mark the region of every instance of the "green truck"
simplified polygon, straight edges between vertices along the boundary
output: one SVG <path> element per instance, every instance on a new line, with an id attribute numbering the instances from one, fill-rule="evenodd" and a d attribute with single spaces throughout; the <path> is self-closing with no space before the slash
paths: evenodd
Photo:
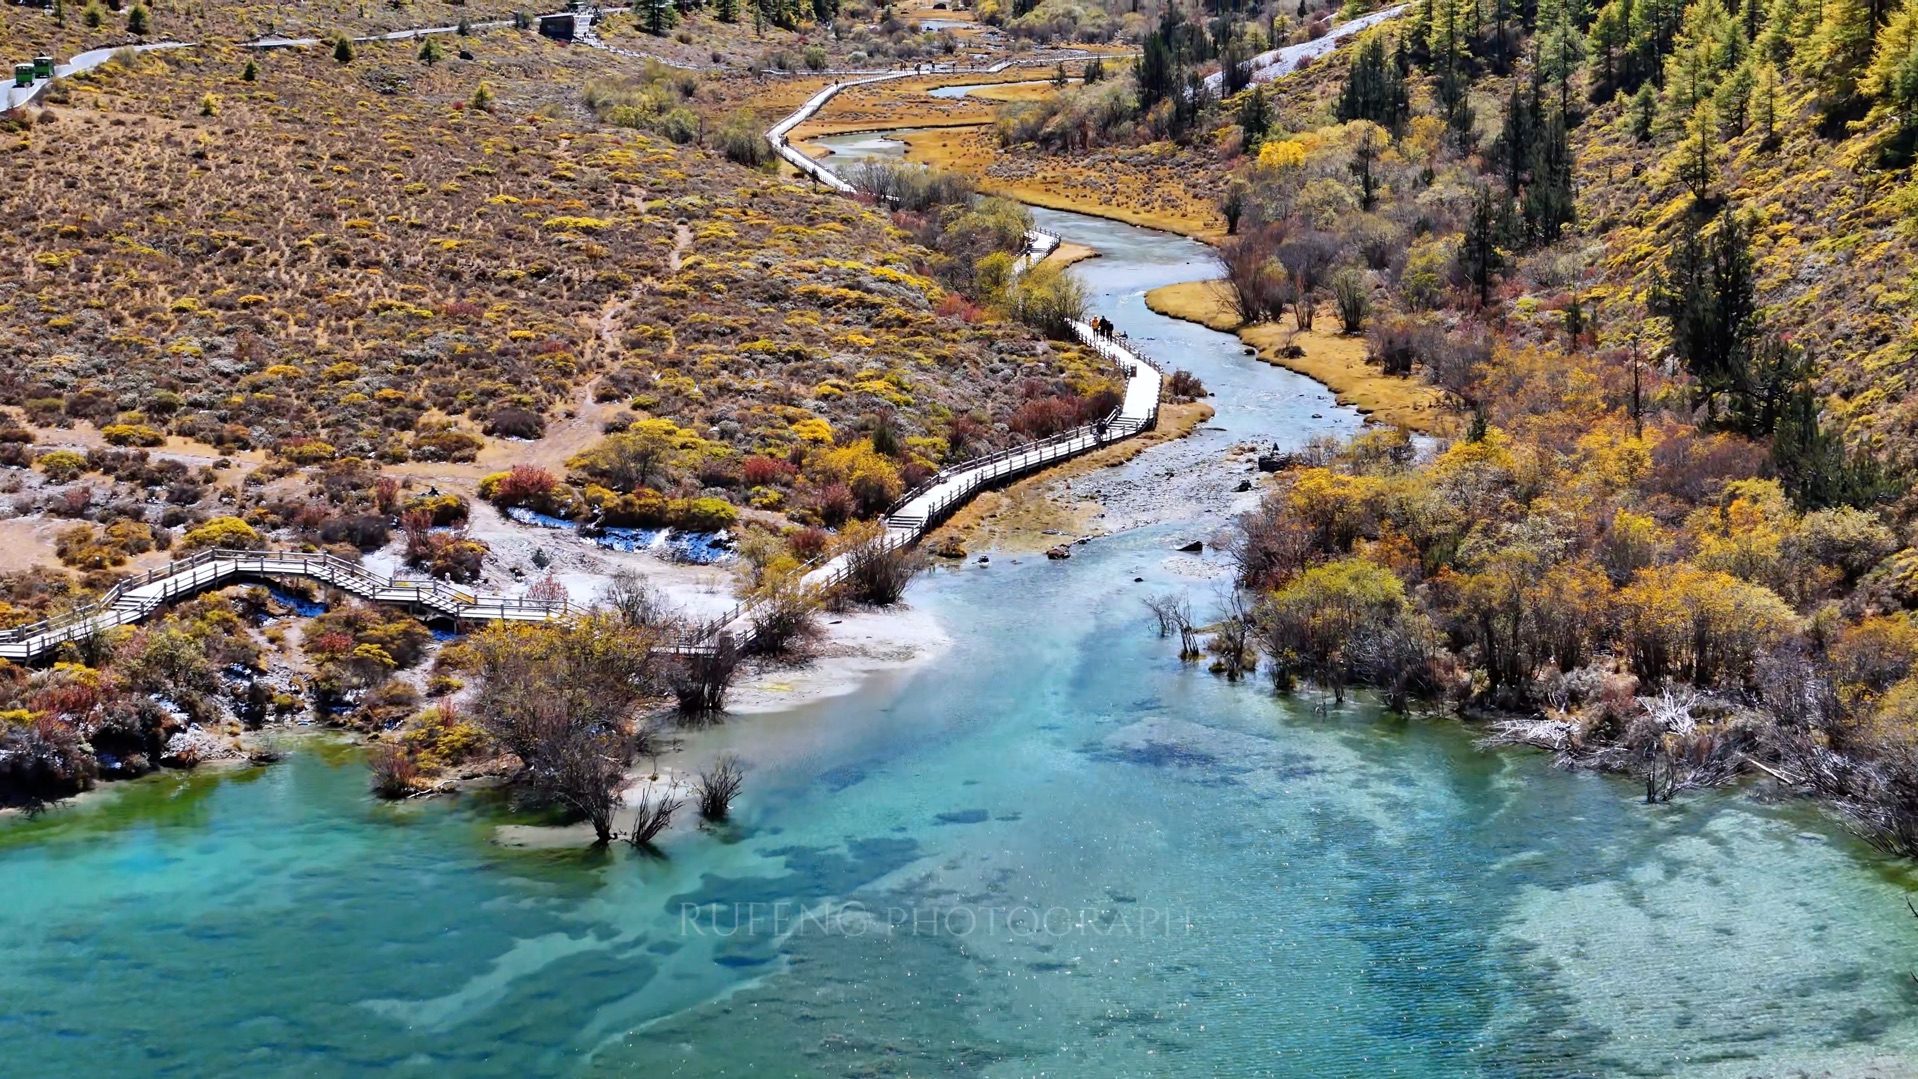
<path id="1" fill-rule="evenodd" d="M 34 65 L 30 63 L 15 63 L 14 68 L 14 86 L 23 88 L 32 86 L 35 80 Z"/>
<path id="2" fill-rule="evenodd" d="M 48 79 L 54 76 L 54 59 L 50 56 L 36 56 L 33 61 L 34 74 L 36 79 Z"/>

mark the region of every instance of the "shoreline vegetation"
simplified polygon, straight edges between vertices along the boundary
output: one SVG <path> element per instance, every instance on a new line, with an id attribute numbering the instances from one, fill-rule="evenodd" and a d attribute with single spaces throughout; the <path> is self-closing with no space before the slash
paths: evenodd
<path id="1" fill-rule="evenodd" d="M 1230 293 L 1197 281 L 1156 291 L 1152 309 L 1228 333 L 1393 425 L 1293 453 L 1259 509 L 1241 518 L 1234 551 L 1241 588 L 1203 628 L 1176 597 L 1154 601 L 1160 627 L 1232 680 L 1263 672 L 1276 690 L 1375 688 L 1395 710 L 1425 698 L 1495 720 L 1489 739 L 1553 750 L 1563 764 L 1643 775 L 1648 802 L 1757 771 L 1844 808 L 1885 849 L 1918 853 L 1918 680 L 1910 513 L 1888 464 L 1867 458 L 1820 395 L 1820 363 L 1761 306 L 1759 255 L 1774 236 L 1743 208 L 1719 139 L 1768 156 L 1783 138 L 1778 72 L 1717 71 L 1690 38 L 1637 41 L 1627 69 L 1587 69 L 1569 45 L 1528 83 L 1514 75 L 1525 36 L 1581 34 L 1561 9 L 1488 40 L 1456 34 L 1455 10 L 1438 4 L 1361 39 L 1350 64 L 1320 64 L 1297 101 L 1266 93 L 1234 59 L 1258 51 L 1279 22 L 1189 26 L 1177 10 L 1138 30 L 1144 57 L 1120 79 L 1083 85 L 917 105 L 884 119 L 820 119 L 813 132 L 880 130 L 994 108 L 996 122 L 903 132 L 908 159 L 927 171 L 869 167 L 894 212 L 854 210 L 832 226 L 910 240 L 923 252 L 852 266 L 835 304 L 907 292 L 906 322 L 1009 323 L 1000 346 L 1056 333 L 1073 300 L 1069 277 L 1006 272 L 1029 217 L 991 194 L 1189 235 L 1217 245 Z M 744 553 L 776 653 L 811 638 L 827 597 L 803 594 L 794 569 L 828 542 L 818 533 L 875 515 L 903 486 L 982 431 L 918 427 L 910 377 L 843 370 L 817 383 L 820 408 L 867 393 L 898 407 L 793 421 L 776 454 L 726 446 L 680 356 L 612 388 L 653 413 L 668 386 L 694 423 L 636 416 L 566 468 L 486 476 L 515 492 L 496 504 L 572 519 L 611 513 L 636 525 L 771 522 Z M 614 730 L 641 756 L 660 732 L 608 717 L 634 701 L 583 699 L 580 686 L 618 683 L 712 711 L 735 678 L 732 659 L 647 666 L 645 642 L 673 631 L 654 600 L 635 595 L 629 608 L 537 639 L 487 631 L 429 677 L 474 686 L 473 712 L 438 704 L 415 716 L 420 754 L 439 754 L 479 729 L 510 750 L 523 779 L 590 820 L 603 844 L 631 809 L 636 847 L 670 823 L 678 788 L 625 798 L 606 768 Z M 1578 155 L 1624 156 L 1598 122 L 1674 153 L 1643 180 L 1671 200 L 1658 218 L 1674 235 L 1627 266 L 1591 244 Z M 405 627 L 358 612 L 307 643 L 303 661 L 362 711 L 390 719 L 420 704 L 373 696 L 426 652 Z M 1075 350 L 1039 348 L 1052 365 L 998 402 L 1006 430 L 1027 437 L 1101 413 L 1114 391 Z M 435 492 L 407 502 L 407 561 L 456 580 L 478 575 L 487 549 L 464 533 L 465 510 Z M 724 227 L 636 219 L 663 257 L 653 273 L 689 296 L 716 285 L 713 247 L 755 212 L 734 206 Z M 140 697 L 203 705 L 216 679 L 171 686 L 165 663 L 183 640 L 142 631 L 132 666 L 87 706 L 113 711 Z M 602 120 L 663 134 L 683 130 L 693 90 L 654 79 L 594 91 Z M 1703 100 L 1656 93 L 1652 69 L 1676 54 L 1746 94 L 1730 134 Z M 406 456 L 470 460 L 483 441 L 420 402 Z M 169 434 L 111 402 L 42 399 L 42 413 L 111 424 L 130 445 L 161 444 Z M 623 246 L 615 221 L 561 214 L 542 225 L 596 259 Z M 554 388 L 532 403 L 470 412 L 491 433 L 538 438 Z M 1013 537 L 1050 514 L 1018 491 L 968 523 Z M 920 568 L 916 555 L 865 567 L 860 598 L 886 606 Z M 244 612 L 205 601 L 167 631 L 203 648 Z M 738 165 L 770 167 L 749 117 L 734 116 L 714 141 Z M 348 447 L 287 437 L 274 447 L 293 467 L 326 464 Z M 333 501 L 398 510 L 397 492 L 353 478 Z M 122 531 L 68 546 L 144 553 L 171 540 Z M 1661 337 L 1655 368 L 1618 334 L 1650 320 Z M 71 455 L 41 462 L 49 477 L 128 467 Z M 18 695 L 25 713 L 76 688 L 52 677 Z M 1420 461 L 1410 430 L 1457 437 Z M 754 490 L 753 517 L 705 490 Z M 410 783 L 397 751 L 380 774 L 402 792 Z M 1324 10 L 1287 33 L 1308 40 L 1330 23 Z M 239 516 L 198 525 L 257 539 Z M 793 354 L 831 361 L 825 332 Z M 165 730 L 172 718 L 134 715 L 135 734 Z M 627 341 L 675 339 L 675 327 L 648 326 Z M 1092 528 L 1084 505 L 1056 509 L 1079 528 Z M 269 369 L 296 391 L 305 369 Z M 864 108 L 903 90 L 878 83 Z M 1790 58 L 1781 27 L 1765 50 Z M 1224 92 L 1200 89 L 1216 62 Z M 233 643 L 225 667 L 253 661 Z M 75 748 L 36 732 L 55 754 Z"/>
<path id="2" fill-rule="evenodd" d="M 190 505 L 228 468 L 240 467 L 234 513 L 185 530 L 184 544 L 258 547 L 295 540 L 473 585 L 509 571 L 527 595 L 547 602 L 592 596 L 591 612 L 565 625 L 496 625 L 440 645 L 406 613 L 287 583 L 221 591 L 179 605 L 144 625 L 68 650 L 63 667 L 26 678 L 8 694 L 10 791 L 30 812 L 100 780 L 230 757 L 258 730 L 310 708 L 320 720 L 366 733 L 375 792 L 404 798 L 498 775 L 589 822 L 596 842 L 649 843 L 691 793 L 678 784 L 632 792 L 610 762 L 657 754 L 667 736 L 657 704 L 677 698 L 681 714 L 711 715 L 736 693 L 741 709 L 767 709 L 857 686 L 860 676 L 924 659 L 944 641 L 938 630 L 884 631 L 915 643 L 878 649 L 845 626 L 851 607 L 891 607 L 922 565 L 916 552 L 861 552 L 875 514 L 942 463 L 1070 428 L 1114 407 L 1113 380 L 1089 350 L 1055 340 L 1084 302 L 1058 270 L 1093 251 L 1069 248 L 1034 272 L 1008 274 L 1031 221 L 949 184 L 884 217 L 835 199 L 808 235 L 848 234 L 847 224 L 914 224 L 911 247 L 801 270 L 836 322 L 858 308 L 908 306 L 892 320 L 915 327 L 950 319 L 960 340 L 985 344 L 1018 337 L 1029 360 L 991 373 L 1017 390 L 1004 410 L 959 399 L 941 428 L 919 427 L 926 376 L 829 364 L 814 393 L 828 408 L 756 433 L 754 454 L 727 444 L 744 433 L 731 408 L 685 426 L 661 414 L 704 412 L 707 389 L 677 371 L 689 365 L 670 329 L 655 371 L 607 365 L 650 339 L 627 329 L 652 279 L 598 308 L 598 332 L 579 353 L 593 379 L 477 412 L 491 441 L 436 418 L 409 452 L 383 451 L 375 463 L 340 436 L 282 439 L 262 453 L 241 442 L 179 489 Z M 629 575 L 562 571 L 553 548 L 524 538 L 556 527 L 599 533 L 734 534 L 745 596 L 753 598 L 757 674 L 748 679 L 728 649 L 708 658 L 661 649 L 700 617 Z M 130 414 L 78 397 L 41 401 L 7 441 L 55 487 L 98 472 L 132 484 L 191 466 L 168 456 L 175 434 Z M 79 524 L 59 533 L 61 561 L 98 570 L 163 557 L 172 533 L 116 525 L 103 531 Z M 726 204 L 716 225 L 678 220 L 658 246 L 660 278 L 706 277 L 748 216 Z M 589 105 L 615 123 L 693 97 L 684 77 L 668 84 L 650 71 L 642 81 L 589 83 Z M 850 585 L 827 595 L 804 584 L 804 568 L 838 550 L 854 552 Z M 616 221 L 577 215 L 544 219 L 586 249 Z M 764 338 L 751 344 L 802 373 L 830 354 L 811 344 L 780 347 Z M 132 448 L 43 449 L 93 427 L 109 442 L 133 432 Z M 825 341 L 817 313 L 787 321 L 788 332 Z M 266 373 L 296 389 L 309 370 L 279 363 Z M 361 365 L 339 362 L 324 374 L 351 387 Z M 324 473 L 324 502 L 299 503 L 308 482 Z M 565 425 L 549 431 L 543 412 L 570 399 Z M 871 349 L 884 341 L 847 333 L 834 347 Z M 208 653 L 183 670 L 166 658 L 199 647 Z M 556 337 L 538 344 L 538 356 L 555 355 L 567 343 Z M 791 663 L 822 658 L 811 674 L 791 674 Z M 536 331 L 513 329 L 510 341 L 540 341 Z M 415 305 L 412 318 L 442 318 L 442 311 Z M 394 464 L 418 481 L 383 473 Z"/>
<path id="3" fill-rule="evenodd" d="M 1870 19 L 1839 11 L 1816 28 L 1759 12 L 1740 29 L 1701 1 L 1676 40 L 1644 36 L 1614 4 L 1597 13 L 1587 66 L 1581 24 L 1547 8 L 1490 40 L 1456 32 L 1454 7 L 1436 3 L 1359 38 L 1346 63 L 1317 64 L 1292 93 L 1252 84 L 1232 60 L 1264 45 L 1256 25 L 1201 31 L 1170 11 L 1147 36 L 1132 79 L 1004 108 L 995 127 L 898 132 L 910 160 L 971 175 L 979 188 L 1018 199 L 1193 234 L 1185 207 L 1207 203 L 1227 226 L 1212 236 L 1226 288 L 1198 281 L 1156 292 L 1152 309 L 1226 332 L 1396 426 L 1287 454 L 1262 507 L 1242 518 L 1235 548 L 1240 588 L 1199 634 L 1177 597 L 1163 597 L 1159 626 L 1229 679 L 1263 671 L 1276 690 L 1375 688 L 1393 709 L 1428 698 L 1485 727 L 1488 743 L 1545 748 L 1560 764 L 1642 777 L 1648 803 L 1755 775 L 1825 801 L 1885 851 L 1918 855 L 1918 645 L 1912 503 L 1898 461 L 1908 435 L 1822 394 L 1855 362 L 1844 339 L 1807 346 L 1802 290 L 1779 284 L 1808 265 L 1779 243 L 1778 199 L 1740 181 L 1771 165 L 1788 139 L 1801 150 L 1851 139 L 1853 153 L 1908 167 L 1918 140 L 1884 122 L 1912 93 L 1880 76 L 1909 61 L 1910 12 L 1872 57 Z M 1119 162 L 1163 164 L 1168 192 L 1118 208 Z M 1060 193 L 1093 161 L 1107 166 L 1092 206 Z M 1818 62 L 1838 40 L 1863 41 L 1840 76 Z M 1700 72 L 1684 94 L 1659 89 L 1659 68 Z M 1186 89 L 1215 62 L 1223 71 L 1219 98 Z M 1419 460 L 1409 430 L 1445 435 L 1433 460 Z M 1813 105 L 1785 104 L 1791 80 L 1818 84 Z M 1876 343 L 1892 348 L 1912 330 L 1880 320 Z M 1741 47 L 1710 54 L 1711 22 Z M 1898 442 L 1880 446 L 1847 430 L 1857 422 Z M 1641 241 L 1629 253 L 1605 247 L 1626 230 Z M 1880 181 L 1855 175 L 1862 199 Z"/>
<path id="4" fill-rule="evenodd" d="M 990 125 L 972 127 L 931 128 L 900 133 L 910 161 L 972 175 L 983 192 L 1050 209 L 1072 212 L 1177 234 L 1210 244 L 1224 237 L 1224 221 L 1212 204 L 1184 196 L 1181 187 L 1159 187 L 1150 173 L 1142 176 L 1129 173 L 1103 174 L 1078 165 L 1047 160 L 1041 173 L 1019 179 L 995 174 L 991 166 L 1004 160 Z M 1115 180 L 1125 185 L 1124 204 L 1096 189 Z M 1151 199 L 1178 198 L 1177 205 L 1156 208 L 1145 204 Z"/>
<path id="5" fill-rule="evenodd" d="M 1365 338 L 1336 333 L 1336 320 L 1322 313 L 1313 330 L 1301 331 L 1273 321 L 1246 325 L 1233 309 L 1226 283 L 1212 279 L 1165 286 L 1146 292 L 1145 303 L 1154 312 L 1239 337 L 1264 362 L 1301 374 L 1333 391 L 1339 404 L 1348 405 L 1385 426 L 1402 426 L 1424 435 L 1455 435 L 1461 427 L 1457 413 L 1445 405 L 1441 392 L 1413 377 L 1385 375 L 1369 358 Z"/>
<path id="6" fill-rule="evenodd" d="M 1069 480 L 1103 469 L 1120 467 L 1153 447 L 1184 438 L 1213 417 L 1215 409 L 1203 401 L 1172 401 L 1161 405 L 1159 426 L 1132 438 L 1077 457 L 998 489 L 982 492 L 924 540 L 925 549 L 937 558 L 961 559 L 979 553 L 1029 555 L 1105 534 L 1098 523 L 1104 509 L 1095 501 L 1074 498 L 1067 502 L 1064 487 Z"/>

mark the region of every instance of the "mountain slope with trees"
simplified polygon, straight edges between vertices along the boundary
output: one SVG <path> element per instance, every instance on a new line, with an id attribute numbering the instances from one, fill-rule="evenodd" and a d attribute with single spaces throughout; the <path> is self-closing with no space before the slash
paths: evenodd
<path id="1" fill-rule="evenodd" d="M 1446 396 L 1460 435 L 1421 461 L 1401 431 L 1307 448 L 1243 525 L 1237 553 L 1246 594 L 1214 641 L 1217 669 L 1234 676 L 1261 667 L 1277 687 L 1373 685 L 1393 702 L 1434 695 L 1498 720 L 1498 737 L 1552 748 L 1568 763 L 1642 773 L 1651 799 L 1758 769 L 1847 806 L 1877 843 L 1918 852 L 1918 587 L 1918 506 L 1908 498 L 1915 424 L 1904 386 L 1918 351 L 1910 292 L 1918 259 L 1911 117 L 1918 80 L 1910 5 L 1614 1 L 1594 11 L 1573 3 L 1428 0 L 1336 57 L 1276 85 L 1247 87 L 1230 62 L 1267 32 L 1261 20 L 1162 17 L 1130 82 L 1104 90 L 1104 112 L 1073 101 L 1006 115 L 1007 153 L 1078 152 L 1044 134 L 1081 132 L 1093 146 L 1153 145 L 1192 172 L 1219 155 L 1234 163 L 1218 202 L 1229 235 L 1219 244 L 1222 301 L 1240 321 L 1309 331 L 1334 320 L 1380 375 L 1427 382 Z M 1224 101 L 1191 92 L 1200 74 L 1224 62 Z"/>

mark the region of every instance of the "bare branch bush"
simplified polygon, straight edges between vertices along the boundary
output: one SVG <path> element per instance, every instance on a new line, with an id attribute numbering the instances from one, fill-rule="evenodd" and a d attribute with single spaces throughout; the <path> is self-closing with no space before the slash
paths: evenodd
<path id="1" fill-rule="evenodd" d="M 714 823 L 724 822 L 729 816 L 731 802 L 736 798 L 743 786 L 744 762 L 735 754 L 728 753 L 722 755 L 709 766 L 700 772 L 695 785 L 695 794 L 701 818 Z"/>
<path id="2" fill-rule="evenodd" d="M 925 569 L 924 556 L 915 549 L 867 542 L 848 553 L 847 574 L 843 586 L 854 600 L 876 606 L 889 606 L 900 601 L 912 580 Z"/>
<path id="3" fill-rule="evenodd" d="M 670 670 L 669 679 L 681 714 L 687 716 L 704 716 L 720 712 L 737 670 L 739 653 L 729 644 L 724 644 L 711 654 L 689 654 L 676 657 Z"/>
<path id="4" fill-rule="evenodd" d="M 684 799 L 678 796 L 676 788 L 670 788 L 657 794 L 650 783 L 639 800 L 632 829 L 627 835 L 627 840 L 634 848 L 649 851 L 653 849 L 653 841 L 669 827 L 675 815 L 684 806 Z"/>

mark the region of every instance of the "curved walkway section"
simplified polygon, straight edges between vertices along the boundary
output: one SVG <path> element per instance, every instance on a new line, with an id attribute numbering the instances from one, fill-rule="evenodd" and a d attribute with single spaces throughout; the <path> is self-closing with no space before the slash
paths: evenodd
<path id="1" fill-rule="evenodd" d="M 404 604 L 429 615 L 464 620 L 557 621 L 571 616 L 569 604 L 468 592 L 438 581 L 380 577 L 336 556 L 214 549 L 120 582 L 95 602 L 41 623 L 0 631 L 0 659 L 31 662 L 67 643 L 140 621 L 171 602 L 238 580 L 308 579 L 373 602 Z M 1157 423 L 1161 373 L 1132 349 L 1077 319 L 1069 324 L 1076 337 L 1117 365 L 1128 382 L 1122 406 L 1094 423 L 946 468 L 900 499 L 886 512 L 883 534 L 862 550 L 842 553 L 805 574 L 806 586 L 825 589 L 844 580 L 860 553 L 911 546 L 954 509 L 988 487 L 1137 434 Z M 834 83 L 766 133 L 780 156 L 820 183 L 844 194 L 856 191 L 829 168 L 792 148 L 786 136 L 845 88 L 914 75 L 911 70 Z M 682 652 L 712 652 L 744 647 L 754 635 L 755 607 L 747 602 L 673 649 Z M 1036 229 L 1029 232 L 1020 270 L 1036 264 L 1060 244 L 1059 237 Z M 117 48 L 84 53 L 57 69 L 57 78 L 80 73 L 108 61 Z M 8 93 L 8 109 L 31 102 L 46 86 L 46 80 Z M 295 47 L 312 43 L 301 39 L 265 39 L 247 44 L 257 47 Z M 171 42 L 136 47 L 141 50 L 189 47 Z M 1019 62 L 1005 61 L 984 70 L 1001 72 Z M 384 37 L 447 32 L 432 28 Z"/>
<path id="2" fill-rule="evenodd" d="M 100 600 L 53 619 L 0 632 L 0 657 L 23 662 L 38 659 L 66 642 L 88 638 L 116 627 L 139 622 L 169 603 L 239 580 L 308 579 L 373 602 L 407 605 L 428 615 L 464 620 L 551 621 L 566 618 L 572 611 L 565 601 L 548 602 L 468 592 L 440 581 L 381 577 L 333 555 L 210 549 L 116 584 Z"/>
<path id="3" fill-rule="evenodd" d="M 1128 382 L 1122 406 L 1096 422 L 946 468 L 893 504 L 884 516 L 884 532 L 865 548 L 840 554 L 807 573 L 801 581 L 808 588 L 826 589 L 847 578 L 855 559 L 866 553 L 910 546 L 953 511 L 981 490 L 1148 430 L 1156 424 L 1162 381 L 1159 370 L 1117 339 L 1104 336 L 1083 320 L 1068 323 L 1081 342 L 1116 364 Z M 767 133 L 768 140 L 783 158 L 820 183 L 844 194 L 856 190 L 829 168 L 792 148 L 787 136 L 845 88 L 897 78 L 909 73 L 894 74 L 836 83 L 821 91 Z M 755 633 L 755 606 L 747 602 L 710 628 L 710 640 L 698 640 L 680 650 L 723 651 L 747 647 Z M 1021 269 L 1035 264 L 1060 244 L 1059 236 L 1036 229 L 1027 233 L 1027 248 L 1020 261 Z"/>
<path id="4" fill-rule="evenodd" d="M 806 574 L 801 581 L 807 589 L 826 590 L 848 578 L 856 558 L 865 554 L 894 550 L 914 544 L 954 510 L 985 489 L 1135 435 L 1156 425 L 1162 380 L 1159 370 L 1122 342 L 1101 336 L 1091 325 L 1077 320 L 1070 324 L 1081 340 L 1118 365 L 1128 382 L 1123 404 L 1101 420 L 1038 441 L 1012 447 L 944 469 L 896 502 L 884 516 L 884 532 L 862 548 L 837 555 Z M 677 652 L 688 653 L 745 650 L 756 634 L 756 606 L 748 601 L 675 648 Z"/>

